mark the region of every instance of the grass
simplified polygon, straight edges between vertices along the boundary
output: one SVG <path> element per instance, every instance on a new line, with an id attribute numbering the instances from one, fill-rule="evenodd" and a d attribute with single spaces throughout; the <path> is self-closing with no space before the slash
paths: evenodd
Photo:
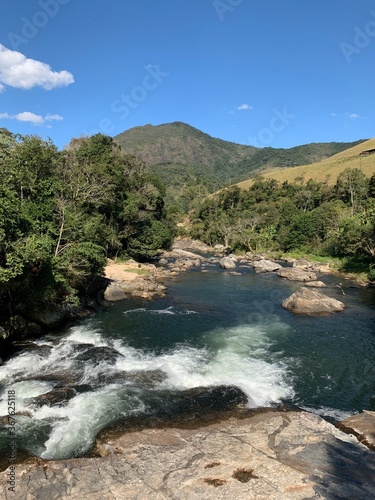
<path id="1" fill-rule="evenodd" d="M 129 269 L 124 269 L 125 272 L 136 273 L 138 275 L 143 275 L 148 274 L 150 273 L 146 270 L 141 268 L 127 268 Z"/>
<path id="2" fill-rule="evenodd" d="M 335 185 L 338 175 L 348 168 L 360 168 L 366 176 L 371 177 L 375 172 L 375 155 L 363 156 L 359 156 L 362 151 L 370 149 L 375 149 L 375 137 L 324 160 L 308 165 L 278 169 L 278 170 L 259 172 L 266 179 L 271 178 L 276 180 L 281 183 L 286 181 L 293 182 L 299 178 L 303 178 L 306 183 L 310 179 L 320 182 L 326 181 L 328 185 Z M 249 179 L 237 184 L 241 189 L 247 189 L 252 186 L 254 179 Z"/>

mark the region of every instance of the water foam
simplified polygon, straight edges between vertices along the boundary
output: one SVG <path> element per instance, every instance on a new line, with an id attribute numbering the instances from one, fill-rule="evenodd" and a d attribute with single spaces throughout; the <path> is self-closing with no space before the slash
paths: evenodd
<path id="1" fill-rule="evenodd" d="M 275 335 L 287 329 L 277 319 L 273 319 L 259 326 L 241 325 L 237 327 L 216 329 L 203 336 L 203 346 L 199 348 L 186 345 L 178 345 L 172 350 L 159 354 L 139 350 L 125 344 L 123 340 L 105 338 L 101 332 L 87 325 L 72 328 L 66 336 L 62 337 L 43 355 L 30 351 L 14 357 L 0 369 L 0 379 L 8 383 L 10 388 L 16 389 L 19 400 L 18 410 L 28 410 L 32 415 L 36 429 L 47 423 L 53 427 L 48 438 L 38 452 L 44 458 L 67 458 L 84 452 L 91 446 L 97 432 L 118 418 L 140 412 L 145 411 L 150 390 L 182 390 L 205 386 L 232 385 L 241 388 L 249 398 L 249 407 L 266 406 L 293 396 L 293 390 L 288 380 L 287 369 L 276 355 L 269 352 L 271 342 L 269 332 Z M 38 374 L 51 374 L 56 373 L 74 373 L 76 384 L 89 384 L 91 389 L 77 395 L 62 405 L 34 407 L 27 408 L 27 399 L 53 390 L 53 383 L 37 380 Z M 131 379 L 105 385 L 105 379 L 113 375 L 120 375 L 124 372 L 155 371 L 162 371 L 166 376 L 166 380 L 153 382 L 153 389 L 138 387 Z M 88 359 L 77 361 L 77 357 L 86 350 L 94 348 L 110 348 L 116 360 L 100 360 Z M 161 314 L 178 314 L 177 309 L 167 308 Z M 29 418 L 24 424 L 21 418 L 19 425 L 21 435 L 23 425 L 31 426 Z M 24 377 L 36 377 L 28 382 Z M 160 314 L 160 310 L 154 310 L 153 314 Z"/>

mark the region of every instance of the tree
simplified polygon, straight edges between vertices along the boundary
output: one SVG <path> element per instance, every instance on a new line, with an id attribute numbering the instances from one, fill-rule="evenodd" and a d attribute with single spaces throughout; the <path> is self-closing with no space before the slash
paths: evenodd
<path id="1" fill-rule="evenodd" d="M 338 196 L 346 202 L 350 204 L 352 211 L 352 215 L 353 215 L 363 200 L 367 197 L 368 191 L 369 181 L 361 170 L 357 168 L 350 168 L 343 171 L 338 177 L 335 187 Z"/>

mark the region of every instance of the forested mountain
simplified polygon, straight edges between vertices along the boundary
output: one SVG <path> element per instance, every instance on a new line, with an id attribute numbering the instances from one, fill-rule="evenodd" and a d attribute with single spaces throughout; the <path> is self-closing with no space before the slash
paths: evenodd
<path id="1" fill-rule="evenodd" d="M 322 160 L 361 142 L 349 143 L 318 143 L 295 147 L 290 149 L 259 148 L 237 144 L 214 138 L 184 123 L 175 122 L 156 126 L 147 125 L 130 129 L 116 136 L 114 140 L 122 146 L 126 151 L 142 158 L 151 172 L 158 176 L 167 187 L 170 193 L 177 195 L 183 194 L 181 188 L 188 188 L 197 183 L 205 185 L 207 192 L 211 192 L 233 183 L 238 182 L 252 176 L 259 170 L 307 164 Z"/>

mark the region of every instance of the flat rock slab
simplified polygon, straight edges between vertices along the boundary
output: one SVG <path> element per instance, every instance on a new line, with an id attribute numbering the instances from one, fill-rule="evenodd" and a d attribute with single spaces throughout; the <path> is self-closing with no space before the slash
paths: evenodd
<path id="1" fill-rule="evenodd" d="M 224 499 L 284 500 L 321 499 L 366 499 L 375 498 L 375 454 L 354 438 L 343 433 L 319 417 L 305 412 L 272 412 L 242 419 L 232 419 L 196 429 L 150 429 L 128 433 L 97 444 L 105 457 L 26 463 L 16 465 L 16 493 L 8 491 L 7 476 L 9 469 L 1 474 L 0 490 L 3 499 L 32 500 L 82 500 L 167 499 L 181 500 Z"/>
<path id="2" fill-rule="evenodd" d="M 317 279 L 317 274 L 311 271 L 305 271 L 298 268 L 282 268 L 278 270 L 278 275 L 283 278 L 287 278 L 288 280 L 295 281 L 303 281 L 301 282 L 316 281 Z"/>
<path id="3" fill-rule="evenodd" d="M 344 304 L 336 299 L 329 297 L 321 292 L 304 287 L 302 288 L 283 301 L 282 306 L 286 309 L 296 314 L 317 315 L 326 315 L 335 312 L 340 312 L 344 310 L 345 306 Z"/>

